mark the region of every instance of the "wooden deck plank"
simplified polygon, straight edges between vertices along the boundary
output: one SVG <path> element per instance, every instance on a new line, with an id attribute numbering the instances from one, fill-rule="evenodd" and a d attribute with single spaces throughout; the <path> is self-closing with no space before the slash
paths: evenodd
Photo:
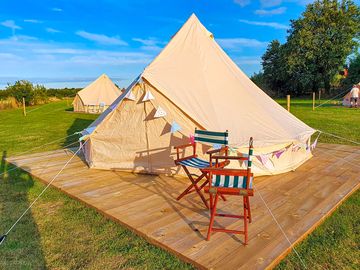
<path id="1" fill-rule="evenodd" d="M 195 192 L 177 202 L 176 197 L 190 184 L 187 179 L 180 177 L 155 176 L 89 169 L 80 157 L 75 157 L 53 183 L 56 188 L 94 208 L 145 237 L 152 243 L 158 245 L 200 268 L 209 269 L 262 269 L 274 266 L 289 250 L 290 246 L 274 221 L 260 198 L 260 192 L 292 243 L 296 242 L 303 238 L 312 230 L 351 193 L 359 188 L 360 179 L 359 168 L 351 164 L 360 164 L 360 147 L 341 145 L 319 144 L 312 159 L 296 170 L 285 174 L 255 178 L 255 186 L 257 191 L 251 201 L 253 221 L 249 226 L 249 243 L 246 247 L 242 245 L 243 237 L 217 233 L 212 235 L 211 241 L 205 241 L 209 217 L 209 213 Z M 56 150 L 56 151 L 19 156 L 6 160 L 20 167 L 46 183 L 52 179 L 72 155 L 73 150 Z M 240 197 L 229 197 L 227 202 L 220 202 L 219 211 L 236 213 L 242 210 Z M 219 217 L 216 221 L 218 225 L 240 229 L 243 225 L 243 221 Z"/>

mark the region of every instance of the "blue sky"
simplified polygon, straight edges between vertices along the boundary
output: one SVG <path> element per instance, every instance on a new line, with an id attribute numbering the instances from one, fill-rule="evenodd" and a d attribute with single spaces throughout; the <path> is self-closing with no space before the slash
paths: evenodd
<path id="1" fill-rule="evenodd" d="M 304 11 L 305 5 L 312 1 L 306 0 L 185 0 L 180 1 L 164 0 L 48 0 L 17 0 L 0 0 L 0 89 L 8 82 L 23 78 L 52 87 L 82 87 L 104 72 L 123 88 L 145 68 L 192 13 L 196 14 L 200 20 L 214 35 L 217 41 L 246 74 L 250 75 L 260 70 L 261 57 L 269 41 L 274 39 L 285 40 L 289 20 L 296 18 Z"/>

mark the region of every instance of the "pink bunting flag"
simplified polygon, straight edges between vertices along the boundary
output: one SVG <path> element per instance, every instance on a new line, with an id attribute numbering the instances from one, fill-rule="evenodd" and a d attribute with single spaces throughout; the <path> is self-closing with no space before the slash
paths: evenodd
<path id="1" fill-rule="evenodd" d="M 283 149 L 281 150 L 277 151 L 273 154 L 279 159 L 281 156 L 285 151 L 285 149 Z"/>
<path id="2" fill-rule="evenodd" d="M 312 143 L 310 148 L 312 149 L 310 150 L 314 150 L 317 144 L 318 140 L 318 137 L 313 143 L 313 145 Z"/>
<path id="3" fill-rule="evenodd" d="M 260 162 L 264 165 L 268 162 L 269 158 L 269 157 L 270 156 L 266 155 L 261 154 L 261 155 L 256 156 Z"/>
<path id="4" fill-rule="evenodd" d="M 194 144 L 195 143 L 195 139 L 194 135 L 189 135 L 189 139 L 190 143 Z"/>

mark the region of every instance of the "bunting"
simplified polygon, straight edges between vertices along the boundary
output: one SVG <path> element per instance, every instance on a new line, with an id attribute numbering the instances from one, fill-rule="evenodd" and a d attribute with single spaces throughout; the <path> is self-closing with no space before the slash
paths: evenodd
<path id="1" fill-rule="evenodd" d="M 171 133 L 174 133 L 180 130 L 181 130 L 181 126 L 177 123 L 174 121 L 173 121 L 171 125 Z"/>
<path id="2" fill-rule="evenodd" d="M 125 95 L 124 99 L 125 98 L 129 100 L 133 100 L 134 102 L 135 98 L 135 97 L 131 90 Z"/>
<path id="3" fill-rule="evenodd" d="M 223 147 L 219 144 L 213 144 L 212 146 L 214 150 L 217 150 L 222 148 Z"/>
<path id="4" fill-rule="evenodd" d="M 154 117 L 154 118 L 158 118 L 165 117 L 167 114 L 162 107 L 159 106 L 156 111 Z"/>
<path id="5" fill-rule="evenodd" d="M 142 102 L 143 102 L 155 99 L 151 92 L 150 91 L 146 91 L 146 92 L 142 100 Z"/>
<path id="6" fill-rule="evenodd" d="M 194 144 L 195 142 L 195 136 L 191 134 L 189 136 L 189 140 L 191 144 Z"/>
<path id="7" fill-rule="evenodd" d="M 313 150 L 315 149 L 318 141 L 318 138 L 316 138 L 316 139 L 313 143 L 312 145 L 311 143 L 310 149 Z"/>
<path id="8" fill-rule="evenodd" d="M 278 160 L 280 158 L 283 153 L 285 153 L 286 149 L 280 149 L 282 150 L 275 151 L 273 154 L 273 156 L 276 156 Z"/>

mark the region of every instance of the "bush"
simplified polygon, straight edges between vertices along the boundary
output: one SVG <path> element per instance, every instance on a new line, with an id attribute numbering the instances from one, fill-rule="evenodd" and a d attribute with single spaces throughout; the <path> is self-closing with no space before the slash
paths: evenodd
<path id="1" fill-rule="evenodd" d="M 15 98 L 15 99 L 18 104 L 22 104 L 23 96 L 25 99 L 25 104 L 30 105 L 43 104 L 49 102 L 49 97 L 53 97 L 61 99 L 64 98 L 69 97 L 73 98 L 80 89 L 78 88 L 51 89 L 47 89 L 42 85 L 34 85 L 30 82 L 25 80 L 19 80 L 12 85 L 8 85 L 5 90 L 0 90 L 0 100 L 6 100 L 11 97 Z"/>
<path id="2" fill-rule="evenodd" d="M 14 97 L 18 103 L 22 103 L 23 97 L 25 98 L 25 105 L 29 105 L 33 103 L 34 93 L 34 87 L 32 83 L 28 81 L 24 80 L 19 80 L 21 81 L 16 81 L 14 85 L 8 85 L 6 89 L 12 97 Z"/>

